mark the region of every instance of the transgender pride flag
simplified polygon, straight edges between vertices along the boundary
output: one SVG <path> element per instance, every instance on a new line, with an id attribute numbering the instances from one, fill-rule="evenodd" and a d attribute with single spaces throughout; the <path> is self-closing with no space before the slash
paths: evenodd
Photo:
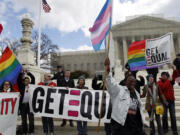
<path id="1" fill-rule="evenodd" d="M 100 13 L 96 19 L 94 24 L 92 28 L 89 29 L 89 30 L 91 33 L 91 39 L 94 50 L 96 51 L 100 50 L 101 45 L 103 41 L 108 34 L 111 27 L 112 19 L 112 0 L 107 0 Z"/>

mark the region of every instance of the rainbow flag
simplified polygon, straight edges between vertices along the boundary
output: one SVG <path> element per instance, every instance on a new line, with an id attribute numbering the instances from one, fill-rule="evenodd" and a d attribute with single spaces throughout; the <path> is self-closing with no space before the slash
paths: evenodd
<path id="1" fill-rule="evenodd" d="M 142 40 L 140 41 L 134 42 L 129 46 L 128 53 L 128 63 L 130 67 L 130 70 L 133 71 L 146 69 L 146 63 L 145 52 L 145 48 L 146 40 Z"/>
<path id="2" fill-rule="evenodd" d="M 22 70 L 22 67 L 18 60 L 17 60 L 15 55 L 13 53 L 8 46 L 7 46 L 3 52 L 1 57 L 0 60 L 0 87 L 4 81 L 10 81 L 13 86 L 14 90 L 17 91 L 18 91 L 17 83 L 17 79 L 19 75 L 19 74 Z"/>
<path id="3" fill-rule="evenodd" d="M 103 41 L 108 34 L 110 29 L 111 29 L 112 19 L 112 0 L 107 0 L 101 11 L 95 21 L 93 27 L 88 30 L 91 32 L 91 40 L 94 50 L 96 51 L 100 50 L 101 45 Z"/>

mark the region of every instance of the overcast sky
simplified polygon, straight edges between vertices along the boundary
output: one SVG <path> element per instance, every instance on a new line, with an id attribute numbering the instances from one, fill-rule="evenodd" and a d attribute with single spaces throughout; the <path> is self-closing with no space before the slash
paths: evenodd
<path id="1" fill-rule="evenodd" d="M 93 24 L 93 23 L 100 11 L 106 0 L 47 0 L 51 8 L 52 9 L 50 13 L 46 13 L 42 12 L 42 31 L 48 35 L 52 39 L 53 43 L 58 44 L 61 51 L 76 50 L 88 50 L 93 48 L 90 41 L 90 34 L 88 30 Z M 180 20 L 180 11 L 179 7 L 180 3 L 180 0 L 120 0 L 114 0 L 113 5 L 113 25 L 125 21 L 127 16 L 139 15 L 146 14 L 162 14 L 165 18 L 171 17 L 177 20 Z M 0 38 L 6 37 L 19 40 L 22 35 L 21 32 L 22 30 L 20 22 L 21 19 L 24 14 L 29 13 L 35 23 L 34 30 L 37 30 L 39 13 L 39 0 L 0 0 L 0 23 L 2 23 L 4 27 L 4 30 Z"/>

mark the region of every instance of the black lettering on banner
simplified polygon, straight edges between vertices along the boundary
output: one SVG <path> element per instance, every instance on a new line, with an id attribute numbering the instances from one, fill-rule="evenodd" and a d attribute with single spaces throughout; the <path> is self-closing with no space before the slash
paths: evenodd
<path id="1" fill-rule="evenodd" d="M 158 54 L 159 53 L 158 48 L 157 46 L 156 48 L 156 54 Z"/>
<path id="2" fill-rule="evenodd" d="M 56 93 L 56 89 L 48 88 L 47 93 L 46 103 L 45 108 L 45 113 L 52 114 L 54 113 L 54 110 L 49 108 L 50 103 L 53 103 L 55 101 L 53 100 L 55 99 L 51 98 L 51 94 L 54 93 Z"/>
<path id="3" fill-rule="evenodd" d="M 37 99 L 37 96 L 39 92 L 41 97 L 42 95 L 42 98 L 45 94 L 45 92 L 43 88 L 41 87 L 37 87 L 34 91 L 32 99 L 32 108 L 35 113 L 39 112 L 42 113 L 43 105 L 43 101 L 44 103 L 43 99 Z M 36 103 L 38 103 L 38 107 L 36 107 Z"/>
<path id="4" fill-rule="evenodd" d="M 80 112 L 82 116 L 91 120 L 92 118 L 91 112 L 92 110 L 92 93 L 88 91 L 86 91 L 82 93 L 81 103 Z M 88 98 L 88 101 L 87 112 L 84 111 L 86 110 L 85 106 L 86 102 L 85 104 L 86 98 Z"/>
<path id="5" fill-rule="evenodd" d="M 165 52 L 161 54 L 162 58 L 162 61 L 166 61 L 167 59 L 167 52 Z"/>
<path id="6" fill-rule="evenodd" d="M 109 102 L 109 106 L 108 110 L 107 119 L 111 119 L 112 108 L 111 99 Z"/>
<path id="7" fill-rule="evenodd" d="M 66 94 L 69 94 L 69 90 L 64 89 L 60 89 L 59 88 L 58 93 L 62 94 L 61 95 L 59 109 L 59 114 L 62 115 L 63 114 L 63 110 L 65 97 Z"/>
<path id="8" fill-rule="evenodd" d="M 151 56 L 151 61 L 154 63 L 158 63 L 156 61 L 156 57 L 155 56 Z"/>
<path id="9" fill-rule="evenodd" d="M 95 92 L 95 106 L 94 113 L 96 118 L 99 118 L 100 112 L 99 113 L 99 108 L 101 105 L 99 102 L 99 92 Z M 101 117 L 102 119 L 105 115 L 106 111 L 106 93 L 104 93 L 104 100 L 102 108 L 102 112 Z"/>
<path id="10" fill-rule="evenodd" d="M 161 54 L 156 54 L 156 60 L 157 62 L 161 62 Z"/>

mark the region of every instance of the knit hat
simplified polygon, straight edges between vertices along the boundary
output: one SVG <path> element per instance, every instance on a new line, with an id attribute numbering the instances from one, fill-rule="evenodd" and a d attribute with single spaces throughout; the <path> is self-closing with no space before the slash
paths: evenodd
<path id="1" fill-rule="evenodd" d="M 85 75 L 81 75 L 78 79 L 78 80 L 83 79 L 85 82 Z"/>
<path id="2" fill-rule="evenodd" d="M 83 79 L 85 85 L 85 75 L 81 75 L 78 79 L 78 82 L 77 82 L 79 85 L 79 80 L 82 79 Z"/>

